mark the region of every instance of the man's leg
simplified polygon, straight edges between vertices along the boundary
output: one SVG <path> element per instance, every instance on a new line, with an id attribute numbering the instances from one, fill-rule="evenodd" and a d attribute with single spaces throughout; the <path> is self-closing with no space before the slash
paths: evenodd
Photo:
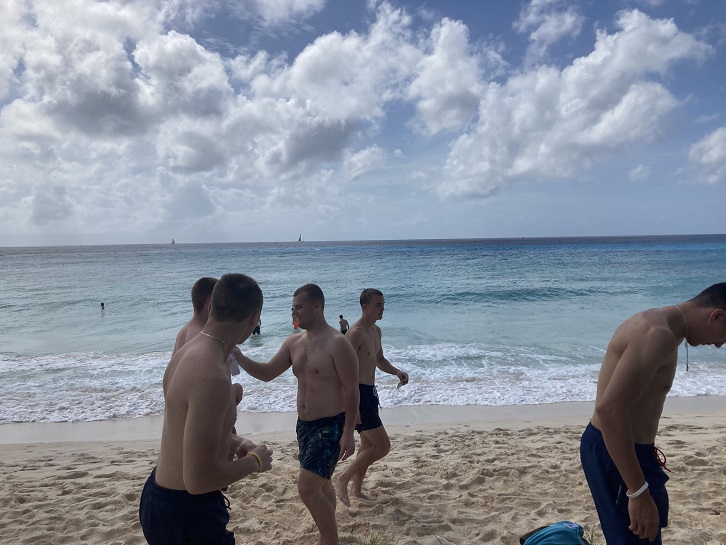
<path id="1" fill-rule="evenodd" d="M 352 481 L 351 493 L 354 497 L 369 499 L 362 491 L 362 486 L 365 475 L 370 465 L 386 456 L 390 451 L 390 439 L 384 427 L 380 426 L 374 429 L 362 431 L 360 435 L 361 439 L 361 445 L 355 458 L 335 481 L 335 489 L 344 505 L 349 505 L 348 490 L 348 483 Z"/>
<path id="2" fill-rule="evenodd" d="M 298 480 L 298 490 L 301 499 L 311 514 L 320 532 L 319 544 L 324 545 L 339 545 L 336 519 L 335 514 L 336 504 L 335 494 L 329 480 L 301 468 Z"/>

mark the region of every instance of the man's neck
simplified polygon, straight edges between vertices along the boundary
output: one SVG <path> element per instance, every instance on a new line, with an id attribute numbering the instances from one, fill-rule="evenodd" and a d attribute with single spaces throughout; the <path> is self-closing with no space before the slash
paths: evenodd
<path id="1" fill-rule="evenodd" d="M 363 313 L 360 320 L 361 324 L 368 328 L 374 328 L 376 321 L 377 323 L 377 319 L 373 317 L 369 317 L 364 314 Z"/>
<path id="2" fill-rule="evenodd" d="M 314 337 L 324 332 L 329 327 L 327 323 L 323 318 L 315 323 L 305 328 L 305 332 L 311 337 Z"/>

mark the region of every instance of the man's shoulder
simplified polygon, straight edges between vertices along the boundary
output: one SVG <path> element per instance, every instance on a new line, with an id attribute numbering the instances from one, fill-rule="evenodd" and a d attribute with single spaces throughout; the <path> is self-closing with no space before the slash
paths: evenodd
<path id="1" fill-rule="evenodd" d="M 669 326 L 667 318 L 667 312 L 663 309 L 656 308 L 643 311 L 631 317 L 619 326 L 610 342 L 609 349 L 614 349 L 616 353 L 623 354 L 626 349 L 634 354 L 640 361 L 651 362 L 660 365 L 671 351 L 677 349 L 679 339 Z"/>
<path id="2" fill-rule="evenodd" d="M 367 327 L 359 322 L 355 322 L 355 323 L 351 325 L 347 332 L 345 336 L 349 341 L 353 343 L 357 341 L 359 342 L 365 339 L 367 335 Z"/>
<path id="3" fill-rule="evenodd" d="M 663 308 L 654 308 L 645 310 L 636 314 L 621 324 L 619 330 L 629 337 L 643 338 L 643 336 L 654 337 L 659 340 L 663 340 L 663 338 L 676 338 L 669 326 L 667 318 L 667 311 Z"/>
<path id="4" fill-rule="evenodd" d="M 213 384 L 221 380 L 225 383 L 229 382 L 226 360 L 222 361 L 219 355 L 219 351 L 210 351 L 190 341 L 183 349 L 175 355 L 169 365 L 172 369 L 173 378 L 185 382 L 189 382 L 195 388 L 203 384 Z M 215 359 L 220 363 L 216 364 Z"/>

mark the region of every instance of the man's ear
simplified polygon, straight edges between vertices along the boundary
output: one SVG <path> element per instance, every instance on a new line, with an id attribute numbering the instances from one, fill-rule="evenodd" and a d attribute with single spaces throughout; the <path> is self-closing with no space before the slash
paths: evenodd
<path id="1" fill-rule="evenodd" d="M 726 311 L 722 309 L 714 309 L 709 316 L 709 322 L 715 321 L 719 319 L 722 320 L 726 319 Z"/>

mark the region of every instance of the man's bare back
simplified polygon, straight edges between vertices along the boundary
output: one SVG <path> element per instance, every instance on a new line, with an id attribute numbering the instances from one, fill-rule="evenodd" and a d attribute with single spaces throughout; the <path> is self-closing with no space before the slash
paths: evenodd
<path id="1" fill-rule="evenodd" d="M 623 322 L 613 335 L 606 352 L 599 376 L 596 401 L 596 405 L 603 402 L 610 393 L 609 388 L 614 375 L 619 366 L 633 369 L 621 378 L 616 376 L 612 391 L 621 395 L 624 380 L 631 380 L 626 377 L 639 377 L 638 382 L 630 387 L 633 403 L 628 411 L 633 440 L 635 443 L 646 444 L 654 442 L 667 393 L 671 389 L 676 370 L 678 347 L 683 337 L 676 334 L 674 330 L 681 331 L 683 327 L 682 316 L 673 306 L 659 309 L 652 309 L 641 312 Z M 599 430 L 602 426 L 597 411 L 591 421 Z"/>

